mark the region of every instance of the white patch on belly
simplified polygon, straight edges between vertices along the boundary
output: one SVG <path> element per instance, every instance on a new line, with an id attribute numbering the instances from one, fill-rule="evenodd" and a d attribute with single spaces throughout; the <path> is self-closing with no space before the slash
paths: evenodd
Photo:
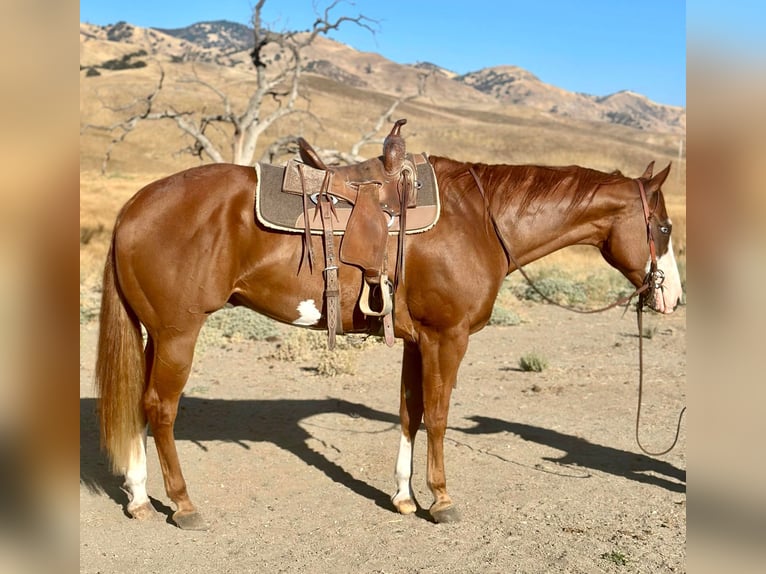
<path id="1" fill-rule="evenodd" d="M 317 324 L 321 317 L 321 313 L 317 308 L 313 299 L 309 299 L 299 303 L 297 310 L 300 316 L 293 323 L 294 325 L 305 326 L 312 326 Z"/>

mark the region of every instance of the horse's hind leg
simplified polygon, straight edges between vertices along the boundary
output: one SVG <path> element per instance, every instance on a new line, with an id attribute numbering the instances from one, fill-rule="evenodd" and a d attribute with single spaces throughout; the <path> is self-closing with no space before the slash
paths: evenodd
<path id="1" fill-rule="evenodd" d="M 399 513 L 404 514 L 411 514 L 416 512 L 417 508 L 412 491 L 411 483 L 414 439 L 422 420 L 423 414 L 423 406 L 421 356 L 416 344 L 412 343 L 405 343 L 402 366 L 400 406 L 401 435 L 399 449 L 395 469 L 395 478 L 397 486 L 397 490 L 391 500 Z"/>
<path id="2" fill-rule="evenodd" d="M 188 494 L 176 448 L 174 436 L 174 425 L 181 393 L 190 372 L 196 339 L 203 320 L 199 324 L 180 331 L 164 332 L 159 338 L 154 337 L 154 356 L 151 366 L 148 386 L 144 398 L 144 406 L 153 434 L 162 471 L 167 495 L 178 507 L 172 518 L 180 528 L 194 530 L 206 529 L 207 527 Z"/>

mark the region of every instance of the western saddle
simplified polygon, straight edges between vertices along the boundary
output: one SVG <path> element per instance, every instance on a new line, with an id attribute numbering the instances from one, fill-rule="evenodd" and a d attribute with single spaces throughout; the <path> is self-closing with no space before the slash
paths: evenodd
<path id="1" fill-rule="evenodd" d="M 315 204 L 313 217 L 321 216 L 325 261 L 325 294 L 328 334 L 328 348 L 333 349 L 335 345 L 335 335 L 343 333 L 340 306 L 340 293 L 333 221 L 337 221 L 334 206 L 340 198 L 354 205 L 341 240 L 338 256 L 342 262 L 360 267 L 363 272 L 363 284 L 359 303 L 360 309 L 366 316 L 382 318 L 384 337 L 389 346 L 394 344 L 393 321 L 393 296 L 398 285 L 404 281 L 404 267 L 403 263 L 407 208 L 416 206 L 418 184 L 414 159 L 407 155 L 405 142 L 399 131 L 407 119 L 399 119 L 383 142 L 383 155 L 354 165 L 329 168 L 303 137 L 298 139 L 301 161 L 291 160 L 286 166 L 283 187 L 283 191 L 302 195 L 305 227 L 304 236 L 304 257 L 312 271 L 315 264 L 311 240 L 309 205 Z M 387 258 L 389 229 L 397 218 L 399 219 L 397 253 L 394 268 L 394 282 L 390 278 Z"/>

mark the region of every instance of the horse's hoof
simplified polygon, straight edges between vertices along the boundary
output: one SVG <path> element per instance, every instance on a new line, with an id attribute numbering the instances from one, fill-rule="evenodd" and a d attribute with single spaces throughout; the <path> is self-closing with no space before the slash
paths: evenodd
<path id="1" fill-rule="evenodd" d="M 397 501 L 393 501 L 395 507 L 398 512 L 403 515 L 407 515 L 415 513 L 417 510 L 417 506 L 412 499 L 405 499 Z"/>
<path id="2" fill-rule="evenodd" d="M 438 504 L 434 504 L 429 511 L 429 512 L 436 523 L 452 523 L 459 522 L 461 519 L 459 512 L 455 506 L 451 505 L 441 508 L 440 508 Z"/>
<path id="3" fill-rule="evenodd" d="M 132 518 L 142 521 L 154 520 L 158 518 L 158 514 L 150 502 L 146 502 L 140 505 L 132 507 L 129 505 L 127 509 Z"/>
<path id="4" fill-rule="evenodd" d="M 207 530 L 208 526 L 198 511 L 178 511 L 173 514 L 173 520 L 178 527 L 184 530 L 194 530 L 198 531 Z"/>

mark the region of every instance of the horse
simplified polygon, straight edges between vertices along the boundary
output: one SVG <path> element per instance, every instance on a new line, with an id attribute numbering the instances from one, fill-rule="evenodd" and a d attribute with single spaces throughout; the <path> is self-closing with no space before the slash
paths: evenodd
<path id="1" fill-rule="evenodd" d="M 243 306 L 286 324 L 323 330 L 327 325 L 326 309 L 322 304 L 325 284 L 320 270 L 300 270 L 307 240 L 321 253 L 322 238 L 269 230 L 254 217 L 254 192 L 258 175 L 252 165 L 212 164 L 192 168 L 145 185 L 124 205 L 117 217 L 104 269 L 96 375 L 102 444 L 116 473 L 124 475 L 128 514 L 140 520 L 156 515 L 147 493 L 146 439 L 148 425 L 153 433 L 167 495 L 176 507 L 171 519 L 182 529 L 206 529 L 206 522 L 189 495 L 175 446 L 174 428 L 180 397 L 190 372 L 196 339 L 208 315 L 228 304 Z M 451 394 L 471 335 L 487 325 L 502 281 L 514 270 L 569 245 L 595 245 L 605 260 L 645 294 L 644 304 L 661 313 L 671 313 L 680 301 L 682 289 L 671 240 L 672 226 L 661 189 L 671 164 L 653 176 L 653 161 L 638 178 L 576 166 L 560 167 L 472 163 L 436 156 L 427 156 L 436 176 L 441 206 L 440 221 L 429 231 L 409 236 L 403 254 L 404 279 L 396 284 L 394 335 L 403 341 L 399 412 L 401 432 L 395 467 L 394 509 L 404 515 L 418 511 L 411 488 L 413 443 L 423 421 L 427 437 L 427 484 L 434 498 L 429 510 L 433 522 L 452 522 L 461 516 L 447 489 L 443 447 Z M 340 323 L 345 333 L 366 332 L 370 325 L 357 304 L 364 283 L 360 268 L 338 261 Z M 387 246 L 389 261 L 396 257 L 397 245 Z"/>

